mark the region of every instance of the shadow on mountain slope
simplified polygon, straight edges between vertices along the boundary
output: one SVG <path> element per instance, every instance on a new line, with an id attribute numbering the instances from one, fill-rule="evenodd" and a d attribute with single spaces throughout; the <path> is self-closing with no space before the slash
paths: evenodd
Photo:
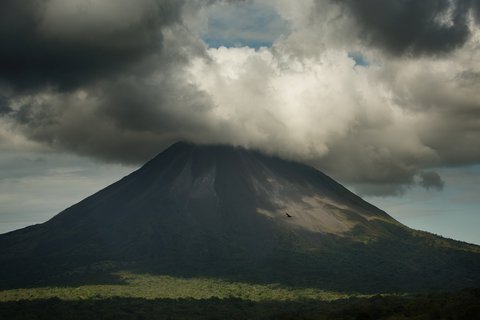
<path id="1" fill-rule="evenodd" d="M 463 245 L 456 242 L 420 232 L 413 234 L 403 235 L 402 231 L 396 236 L 404 239 L 376 239 L 363 242 L 337 237 L 323 237 L 321 241 L 315 240 L 316 246 L 312 246 L 305 242 L 306 237 L 297 238 L 295 234 L 282 233 L 286 238 L 279 241 L 284 244 L 275 248 L 267 255 L 258 260 L 254 260 L 235 248 L 235 242 L 227 238 L 222 240 L 230 243 L 227 247 L 217 239 L 201 240 L 202 246 L 195 246 L 194 242 L 189 249 L 176 252 L 170 251 L 163 257 L 150 257 L 144 260 L 96 260 L 94 256 L 89 257 L 73 255 L 69 258 L 48 256 L 40 260 L 19 259 L 0 266 L 0 289 L 60 285 L 111 284 L 124 284 L 122 280 L 116 277 L 113 273 L 120 271 L 193 278 L 202 277 L 260 284 L 278 283 L 287 286 L 316 288 L 339 292 L 375 293 L 382 292 L 429 292 L 441 290 L 456 290 L 468 287 L 476 287 L 480 282 L 480 272 L 471 272 L 480 269 L 480 259 L 478 253 L 462 249 Z M 308 237 L 317 237 L 312 234 Z"/>
<path id="2" fill-rule="evenodd" d="M 122 270 L 175 276 L 220 278 L 253 283 L 278 283 L 291 286 L 315 287 L 335 291 L 358 292 L 404 292 L 450 290 L 480 286 L 480 247 L 413 230 L 401 224 L 383 211 L 368 203 L 316 169 L 297 163 L 230 146 L 198 146 L 186 143 L 176 143 L 135 172 L 67 209 L 45 223 L 0 235 L 0 288 L 90 283 L 116 283 L 111 273 Z"/>

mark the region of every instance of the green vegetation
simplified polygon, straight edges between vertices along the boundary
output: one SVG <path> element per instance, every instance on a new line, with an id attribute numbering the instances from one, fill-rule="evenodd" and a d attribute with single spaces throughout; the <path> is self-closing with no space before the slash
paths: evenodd
<path id="1" fill-rule="evenodd" d="M 127 320 L 156 319 L 355 319 L 419 319 L 480 319 L 480 289 L 471 289 L 450 293 L 387 295 L 357 295 L 329 292 L 313 288 L 299 288 L 287 287 L 277 284 L 264 285 L 207 278 L 181 278 L 122 272 L 118 274 L 123 283 L 116 285 L 85 285 L 74 287 L 46 287 L 0 291 L 0 319 L 104 319 Z"/>
<path id="2" fill-rule="evenodd" d="M 177 278 L 169 276 L 160 276 L 122 272 L 118 274 L 123 283 L 116 285 L 84 285 L 76 287 L 45 287 L 25 289 L 16 289 L 0 291 L 0 302 L 57 298 L 64 300 L 76 300 L 103 299 L 116 297 L 129 298 L 160 299 L 184 299 L 188 298 L 201 299 L 220 298 L 218 299 L 234 298 L 252 301 L 284 301 L 305 299 L 329 301 L 348 297 L 352 295 L 324 291 L 312 288 L 292 288 L 274 284 L 265 285 L 236 282 L 207 278 Z"/>

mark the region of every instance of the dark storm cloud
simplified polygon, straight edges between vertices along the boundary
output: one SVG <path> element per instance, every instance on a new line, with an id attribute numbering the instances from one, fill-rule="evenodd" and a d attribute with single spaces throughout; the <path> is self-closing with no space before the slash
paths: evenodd
<path id="1" fill-rule="evenodd" d="M 51 93 L 45 98 L 24 99 L 24 104 L 8 115 L 14 120 L 17 129 L 30 139 L 52 147 L 58 150 L 66 150 L 108 161 L 126 163 L 142 163 L 176 140 L 203 136 L 207 124 L 201 124 L 205 117 L 204 113 L 197 118 L 193 116 L 197 112 L 203 113 L 202 108 L 209 105 L 209 101 L 202 94 L 187 86 L 177 83 L 170 77 L 165 77 L 150 84 L 151 78 L 144 79 L 138 78 L 114 81 L 86 92 L 89 96 L 82 98 L 70 93 Z M 180 94 L 182 98 L 182 104 L 175 100 Z M 164 93 L 169 91 L 171 96 Z"/>
<path id="2" fill-rule="evenodd" d="M 176 140 L 191 134 L 198 135 L 195 114 L 210 104 L 203 94 L 187 83 L 181 70 L 193 57 L 204 55 L 204 45 L 183 27 L 181 19 L 181 11 L 185 1 L 169 0 L 144 0 L 136 1 L 124 0 L 64 1 L 56 0 L 34 1 L 13 1 L 7 0 L 0 3 L 0 110 L 0 120 L 5 119 L 14 125 L 15 130 L 32 140 L 54 148 L 109 161 L 128 163 L 145 161 Z M 203 2 L 198 0 L 194 5 L 201 6 Z"/>
<path id="3" fill-rule="evenodd" d="M 468 15 L 471 10 L 479 18 L 480 1 L 474 0 L 365 0 L 360 1 L 354 0 L 340 0 L 335 2 L 340 3 L 347 9 L 347 13 L 352 16 L 360 31 L 360 37 L 368 44 L 378 46 L 394 54 L 411 54 L 415 55 L 422 54 L 440 54 L 447 53 L 463 45 L 468 39 L 471 33 L 468 23 Z"/>
<path id="4" fill-rule="evenodd" d="M 63 89 L 70 89 L 112 74 L 118 74 L 136 65 L 140 69 L 139 62 L 162 49 L 161 27 L 176 22 L 179 18 L 179 11 L 183 1 L 165 0 L 160 1 L 144 0 L 133 2 L 120 1 L 116 3 L 111 1 L 80 1 L 75 3 L 71 1 L 37 0 L 2 0 L 0 4 L 0 82 L 16 90 L 38 89 L 48 86 Z M 105 15 L 96 14 L 96 6 L 103 6 Z"/>
<path id="5" fill-rule="evenodd" d="M 360 129 L 333 144 L 329 153 L 317 162 L 316 166 L 337 178 L 354 186 L 356 191 L 360 194 L 365 195 L 385 196 L 390 195 L 401 195 L 405 192 L 406 186 L 412 185 L 419 165 L 427 161 L 429 157 L 421 153 L 403 149 L 391 144 L 396 140 L 384 132 L 383 135 L 379 133 L 371 134 Z"/>
<path id="6" fill-rule="evenodd" d="M 106 161 L 140 164 L 177 140 L 191 140 L 198 143 L 228 143 L 258 149 L 292 159 L 308 162 L 343 182 L 358 186 L 359 193 L 382 195 L 401 194 L 408 186 L 415 185 L 421 171 L 433 167 L 478 163 L 480 152 L 471 149 L 478 143 L 480 128 L 477 97 L 480 77 L 473 49 L 464 44 L 472 31 L 464 28 L 467 11 L 478 13 L 478 2 L 453 2 L 451 24 L 447 24 L 449 3 L 441 1 L 341 1 L 346 8 L 340 24 L 327 23 L 321 27 L 335 29 L 324 34 L 353 34 L 352 21 L 357 24 L 368 42 L 397 54 L 434 54 L 462 47 L 451 55 L 461 53 L 450 65 L 447 54 L 435 59 L 402 59 L 368 47 L 339 49 L 338 42 L 326 37 L 318 42 L 317 29 L 307 22 L 291 23 L 300 28 L 278 40 L 271 49 L 228 48 L 208 49 L 192 28 L 202 24 L 201 14 L 207 5 L 235 1 L 187 0 L 66 0 L 20 1 L 4 0 L 0 5 L 0 98 L 0 142 L 10 147 L 14 137 L 22 137 L 15 143 L 22 146 L 29 142 Z M 354 63 L 361 64 L 352 54 L 356 49 L 369 63 L 354 69 Z M 339 8 L 329 0 L 322 0 L 335 15 Z M 309 21 L 312 11 L 310 7 L 304 16 L 300 15 L 294 19 Z M 229 13 L 227 21 L 245 18 Z M 278 2 L 289 9 L 293 2 Z M 428 64 L 442 61 L 442 68 Z M 223 14 L 219 5 L 217 15 Z M 335 51 L 328 52 L 330 44 Z"/>
<path id="7" fill-rule="evenodd" d="M 0 96 L 0 116 L 8 114 L 13 111 L 10 107 L 9 104 L 9 99 L 5 98 L 7 97 Z"/>
<path id="8" fill-rule="evenodd" d="M 431 189 L 442 190 L 444 186 L 444 182 L 438 173 L 433 171 L 426 171 L 418 173 L 421 180 L 420 180 L 419 184 L 426 189 Z"/>
<path id="9" fill-rule="evenodd" d="M 190 84 L 184 69 L 193 58 L 205 56 L 205 45 L 183 26 L 182 10 L 187 4 L 197 9 L 216 2 L 237 2 L 233 1 L 213 1 L 143 0 L 113 0 L 75 1 L 52 0 L 23 2 L 8 0 L 0 3 L 0 91 L 4 98 L 0 103 L 0 115 L 12 123 L 16 130 L 29 139 L 60 150 L 66 150 L 104 160 L 125 163 L 142 163 L 176 140 L 183 139 L 209 140 L 215 133 L 207 113 L 212 104 L 207 95 Z"/>

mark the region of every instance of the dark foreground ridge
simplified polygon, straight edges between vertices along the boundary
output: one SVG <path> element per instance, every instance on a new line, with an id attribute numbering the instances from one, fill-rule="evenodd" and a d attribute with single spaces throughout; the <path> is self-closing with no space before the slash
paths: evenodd
<path id="1" fill-rule="evenodd" d="M 122 270 L 179 276 L 215 277 L 258 283 L 277 283 L 300 286 L 314 286 L 336 291 L 379 292 L 449 290 L 480 286 L 480 247 L 446 239 L 423 232 L 412 230 L 393 219 L 388 214 L 364 201 L 327 176 L 311 167 L 239 148 L 224 146 L 199 146 L 187 143 L 177 143 L 128 176 L 67 209 L 45 223 L 0 235 L 0 288 L 75 283 L 98 283 L 115 281 L 110 274 L 115 271 Z"/>

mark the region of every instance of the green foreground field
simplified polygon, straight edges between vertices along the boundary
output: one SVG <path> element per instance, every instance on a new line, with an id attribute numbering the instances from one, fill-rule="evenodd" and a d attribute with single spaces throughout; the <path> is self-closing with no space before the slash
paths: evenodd
<path id="1" fill-rule="evenodd" d="M 84 285 L 76 287 L 45 287 L 22 289 L 16 289 L 0 291 L 0 302 L 41 299 L 58 298 L 64 300 L 79 300 L 117 298 L 172 299 L 182 299 L 186 298 L 201 299 L 216 298 L 220 299 L 233 298 L 257 302 L 258 301 L 317 300 L 328 301 L 350 297 L 353 295 L 324 291 L 312 288 L 295 288 L 282 286 L 278 284 L 263 285 L 237 282 L 231 282 L 223 280 L 206 278 L 177 278 L 169 276 L 161 276 L 145 274 L 136 274 L 124 272 L 115 274 L 122 280 L 120 284 L 106 285 Z"/>
<path id="2" fill-rule="evenodd" d="M 117 320 L 164 319 L 392 319 L 480 319 L 480 289 L 470 289 L 457 292 L 432 294 L 362 295 L 330 292 L 312 288 L 299 288 L 287 287 L 276 284 L 263 285 L 204 278 L 178 278 L 167 276 L 125 273 L 118 273 L 122 281 L 118 284 L 104 285 L 85 285 L 74 287 L 41 287 L 0 291 L 0 319 L 113 319 Z"/>

